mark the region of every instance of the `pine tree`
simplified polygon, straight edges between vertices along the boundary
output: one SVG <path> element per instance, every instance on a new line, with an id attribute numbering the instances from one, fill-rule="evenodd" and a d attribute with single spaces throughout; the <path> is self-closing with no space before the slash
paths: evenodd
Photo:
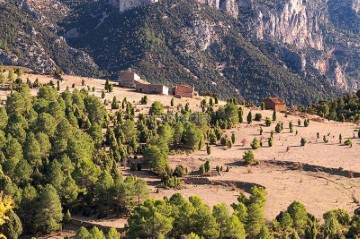
<path id="1" fill-rule="evenodd" d="M 34 219 L 34 223 L 37 229 L 45 233 L 48 233 L 62 229 L 61 228 L 61 222 L 63 218 L 62 209 L 59 197 L 57 193 L 55 188 L 51 185 L 47 184 L 41 191 L 38 198 L 39 198 L 36 210 Z"/>
<path id="2" fill-rule="evenodd" d="M 247 123 L 250 124 L 252 123 L 252 112 L 250 111 L 247 116 Z"/>
<path id="3" fill-rule="evenodd" d="M 209 144 L 207 144 L 206 148 L 208 156 L 209 155 L 211 154 L 211 148 Z"/>
<path id="4" fill-rule="evenodd" d="M 272 121 L 276 121 L 277 119 L 277 114 L 275 109 L 273 112 L 272 119 Z"/>
<path id="5" fill-rule="evenodd" d="M 82 227 L 84 226 L 80 227 L 77 231 L 75 236 L 74 239 L 90 239 L 90 234 L 88 230 L 84 227 Z"/>
<path id="6" fill-rule="evenodd" d="M 106 236 L 106 239 L 120 239 L 121 237 L 121 235 L 115 228 L 111 227 Z"/>
<path id="7" fill-rule="evenodd" d="M 232 144 L 234 144 L 236 139 L 235 136 L 234 131 L 231 136 L 231 140 Z"/>

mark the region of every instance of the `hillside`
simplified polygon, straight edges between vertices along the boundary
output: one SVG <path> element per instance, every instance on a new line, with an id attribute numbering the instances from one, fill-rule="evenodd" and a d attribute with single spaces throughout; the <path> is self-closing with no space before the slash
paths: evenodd
<path id="1" fill-rule="evenodd" d="M 169 85 L 181 82 L 195 85 L 201 93 L 217 93 L 224 98 L 235 97 L 258 102 L 266 96 L 277 95 L 285 99 L 288 105 L 306 104 L 340 94 L 341 90 L 333 85 L 328 77 L 320 74 L 315 68 L 308 66 L 306 74 L 298 71 L 299 58 L 296 52 L 267 41 L 253 42 L 246 34 L 242 34 L 244 27 L 240 22 L 228 15 L 192 1 L 175 2 L 170 0 L 130 10 L 121 14 L 105 1 L 90 2 L 86 1 L 75 4 L 47 0 L 66 9 L 59 19 L 52 17 L 51 11 L 41 11 L 33 7 L 32 11 L 41 13 L 41 19 L 45 19 L 53 25 L 52 31 L 43 34 L 44 38 L 37 41 L 44 49 L 47 60 L 51 62 L 51 69 L 58 64 L 65 72 L 79 74 L 85 76 L 108 76 L 117 77 L 116 73 L 131 66 L 136 69 L 150 82 L 161 82 Z M 11 9 L 20 9 L 12 22 L 17 22 L 22 18 L 31 17 L 24 6 L 9 4 L 2 4 L 3 11 L 13 16 L 16 12 Z M 3 54 L 2 61 L 23 65 L 32 66 L 33 69 L 40 70 L 42 64 L 34 65 L 34 61 L 25 62 L 26 56 L 33 53 L 19 51 L 20 60 L 9 59 L 9 53 Z M 54 45 L 57 41 L 51 35 L 59 37 L 67 50 L 59 56 Z M 34 18 L 28 21 L 36 31 L 40 31 L 45 23 Z M 16 42 L 9 39 L 9 45 L 15 49 Z M 30 6 L 37 6 L 36 1 L 29 2 Z M 97 65 L 102 73 L 97 72 Z M 72 53 L 79 50 L 79 54 Z"/>
<path id="2" fill-rule="evenodd" d="M 0 4 L 0 62 L 10 65 L 17 65 L 29 67 L 38 73 L 53 72 L 57 66 L 61 68 L 67 73 L 72 74 L 78 74 L 97 75 L 99 71 L 97 66 L 89 55 L 82 51 L 69 46 L 64 38 L 58 34 L 58 29 L 56 22 L 61 20 L 63 16 L 69 12 L 68 8 L 61 4 L 50 0 L 42 1 L 40 6 L 35 5 L 36 1 L 28 3 L 14 0 L 10 0 Z M 58 13 L 55 17 L 54 12 Z M 36 6 L 38 8 L 31 8 Z"/>
<path id="3" fill-rule="evenodd" d="M 170 96 L 147 95 L 114 85 L 109 91 L 104 91 L 105 80 L 76 76 L 62 75 L 62 81 L 51 75 L 19 73 L 14 82 L 6 81 L 6 87 L 0 89 L 1 99 L 6 99 L 6 105 L 0 108 L 0 156 L 0 191 L 11 196 L 16 206 L 9 214 L 11 219 L 0 228 L 10 238 L 20 235 L 59 238 L 67 236 L 79 239 L 88 232 L 94 238 L 101 238 L 101 231 L 91 226 L 97 226 L 105 232 L 117 229 L 123 233 L 121 238 L 148 238 L 152 235 L 164 235 L 168 238 L 190 238 L 191 232 L 204 237 L 218 239 L 235 233 L 240 238 L 258 238 L 265 229 L 271 238 L 280 238 L 284 236 L 310 233 L 316 238 L 327 238 L 329 223 L 335 223 L 339 235 L 354 238 L 359 236 L 360 163 L 357 156 L 360 139 L 358 135 L 359 128 L 356 124 L 328 121 L 320 117 L 294 111 L 286 113 L 243 106 L 221 101 L 217 105 L 212 97 L 203 97 L 174 99 Z M 243 156 L 252 151 L 254 156 L 249 162 Z M 302 219 L 302 227 L 297 227 L 292 221 Z M 292 212 L 290 220 L 282 214 Z M 3 75 L 7 76 L 10 67 L 6 67 Z M 151 225 L 157 224 L 156 231 Z"/>
<path id="4" fill-rule="evenodd" d="M 103 21 L 101 27 L 94 29 L 100 18 L 107 8 L 98 4 L 78 6 L 76 17 L 64 20 L 69 23 L 63 26 L 67 29 L 76 30 L 79 36 L 68 41 L 75 46 L 87 49 L 99 65 L 113 71 L 131 66 L 137 69 L 149 80 L 153 82 L 162 82 L 166 84 L 177 82 L 184 82 L 196 85 L 200 92 L 220 93 L 223 97 L 236 96 L 241 96 L 248 100 L 259 101 L 265 96 L 278 95 L 286 99 L 289 105 L 301 102 L 305 103 L 334 94 L 335 90 L 323 79 L 318 81 L 319 76 L 309 76 L 305 78 L 288 69 L 284 68 L 284 63 L 270 53 L 266 55 L 239 33 L 241 28 L 237 21 L 227 15 L 191 1 L 164 1 L 159 4 L 155 4 L 141 8 L 130 10 L 122 14 L 111 12 L 106 13 L 107 18 Z M 89 21 L 87 16 L 94 11 L 98 12 L 99 17 Z M 327 93 L 325 94 L 321 92 L 322 85 Z"/>

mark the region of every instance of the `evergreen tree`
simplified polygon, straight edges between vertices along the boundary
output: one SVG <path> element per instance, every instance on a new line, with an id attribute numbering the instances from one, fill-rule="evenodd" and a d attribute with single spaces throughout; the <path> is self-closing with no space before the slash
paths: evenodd
<path id="1" fill-rule="evenodd" d="M 206 148 L 208 156 L 209 155 L 211 154 L 211 148 L 209 144 L 207 144 Z"/>
<path id="2" fill-rule="evenodd" d="M 277 119 L 277 113 L 275 109 L 273 112 L 272 119 L 272 121 L 276 121 Z"/>
<path id="3" fill-rule="evenodd" d="M 80 227 L 77 231 L 75 236 L 74 239 L 90 239 L 90 234 L 88 230 L 84 227 L 82 227 L 84 226 Z"/>
<path id="4" fill-rule="evenodd" d="M 48 233 L 62 229 L 61 228 L 61 222 L 63 218 L 62 209 L 59 197 L 57 193 L 55 188 L 51 185 L 47 184 L 41 191 L 39 195 L 36 210 L 34 219 L 34 223 L 39 231 L 46 233 Z"/>
<path id="5" fill-rule="evenodd" d="M 17 239 L 21 235 L 23 231 L 22 224 L 20 219 L 15 213 L 12 209 L 5 214 L 7 218 L 6 222 L 4 225 L 0 226 L 0 231 L 4 234 L 6 238 L 11 239 Z M 1 212 L 1 208 L 0 210 Z M 1 233 L 0 235 L 1 237 Z"/>
<path id="6" fill-rule="evenodd" d="M 267 227 L 267 226 L 264 225 L 261 229 L 259 234 L 257 235 L 256 239 L 272 239 L 274 238 L 270 232 L 269 231 Z"/>
<path id="7" fill-rule="evenodd" d="M 250 111 L 247 116 L 247 123 L 250 124 L 252 123 L 252 112 Z"/>
<path id="8" fill-rule="evenodd" d="M 255 137 L 252 142 L 251 145 L 252 149 L 256 150 L 257 149 L 260 147 L 260 143 L 257 137 Z"/>
<path id="9" fill-rule="evenodd" d="M 106 239 L 120 239 L 121 237 L 121 235 L 115 228 L 111 227 L 106 236 Z"/>
<path id="10" fill-rule="evenodd" d="M 341 225 L 334 214 L 330 214 L 325 220 L 324 229 L 324 239 L 341 238 Z"/>
<path id="11" fill-rule="evenodd" d="M 151 106 L 149 110 L 149 113 L 150 115 L 159 116 L 162 114 L 163 114 L 163 106 L 159 101 L 155 101 Z"/>
<path id="12" fill-rule="evenodd" d="M 104 234 L 101 230 L 97 229 L 99 228 L 95 226 L 89 231 L 90 237 L 90 239 L 106 239 L 106 238 Z"/>
<path id="13" fill-rule="evenodd" d="M 250 237 L 254 237 L 259 234 L 261 230 L 265 223 L 264 214 L 266 199 L 266 193 L 264 188 L 257 187 L 253 187 L 251 191 L 252 191 L 252 195 L 250 196 L 248 208 L 248 216 L 246 222 L 246 231 Z"/>

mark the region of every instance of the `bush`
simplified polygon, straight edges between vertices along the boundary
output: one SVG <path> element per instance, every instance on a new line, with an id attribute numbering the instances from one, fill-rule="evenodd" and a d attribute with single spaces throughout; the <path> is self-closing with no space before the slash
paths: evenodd
<path id="1" fill-rule="evenodd" d="M 212 154 L 211 153 L 211 148 L 209 144 L 207 144 L 206 149 L 208 155 Z"/>
<path id="2" fill-rule="evenodd" d="M 352 147 L 352 140 L 351 139 L 347 139 L 344 143 L 344 145 Z"/>
<path id="3" fill-rule="evenodd" d="M 227 142 L 227 136 L 223 136 L 223 138 L 222 136 L 220 142 L 222 146 L 226 146 Z"/>
<path id="4" fill-rule="evenodd" d="M 273 137 L 271 137 L 268 139 L 268 143 L 269 147 L 272 147 L 273 145 Z"/>
<path id="5" fill-rule="evenodd" d="M 282 129 L 280 122 L 279 124 L 278 122 L 275 128 L 275 131 L 276 133 L 280 133 Z"/>
<path id="6" fill-rule="evenodd" d="M 231 148 L 232 146 L 232 141 L 231 141 L 228 139 L 226 143 L 227 148 Z"/>
<path id="7" fill-rule="evenodd" d="M 304 122 L 304 127 L 308 127 L 310 122 L 310 120 L 309 119 L 305 119 Z"/>
<path id="8" fill-rule="evenodd" d="M 255 137 L 252 142 L 251 145 L 252 149 L 256 150 L 257 149 L 260 147 L 260 143 L 258 139 L 258 138 Z"/>
<path id="9" fill-rule="evenodd" d="M 261 105 L 261 110 L 265 110 L 266 109 L 265 102 L 262 102 Z"/>
<path id="10" fill-rule="evenodd" d="M 272 122 L 270 119 L 271 118 L 266 117 L 265 122 L 266 127 L 270 127 Z"/>
<path id="11" fill-rule="evenodd" d="M 249 150 L 245 152 L 243 156 L 243 158 L 246 164 L 249 165 L 254 163 L 255 159 L 255 157 L 252 150 Z"/>
<path id="12" fill-rule="evenodd" d="M 165 175 L 162 179 L 162 183 L 161 186 L 165 188 L 170 188 L 181 189 L 182 183 L 181 179 L 180 179 L 175 176 L 170 177 L 166 176 Z"/>
<path id="13" fill-rule="evenodd" d="M 305 138 L 301 138 L 301 146 L 305 146 L 305 145 L 307 142 Z"/>
<path id="14" fill-rule="evenodd" d="M 289 123 L 289 127 L 290 133 L 293 133 L 293 124 L 291 120 Z"/>
<path id="15" fill-rule="evenodd" d="M 182 165 L 177 165 L 174 171 L 173 176 L 180 177 L 182 177 L 188 174 L 188 168 Z"/>
<path id="16" fill-rule="evenodd" d="M 277 114 L 275 110 L 273 111 L 272 120 L 275 121 L 277 120 Z"/>
<path id="17" fill-rule="evenodd" d="M 256 113 L 255 115 L 255 119 L 253 120 L 257 121 L 261 121 L 262 117 L 262 114 L 260 113 Z"/>
<path id="18" fill-rule="evenodd" d="M 247 116 L 247 123 L 250 124 L 252 123 L 252 112 L 250 111 Z"/>

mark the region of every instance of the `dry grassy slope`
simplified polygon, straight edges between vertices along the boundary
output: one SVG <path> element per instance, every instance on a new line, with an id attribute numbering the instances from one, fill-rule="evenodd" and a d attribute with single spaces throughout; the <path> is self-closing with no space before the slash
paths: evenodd
<path id="1" fill-rule="evenodd" d="M 360 206 L 355 201 L 360 199 L 360 178 L 351 178 L 340 175 L 341 169 L 360 173 L 360 161 L 358 155 L 360 144 L 360 138 L 353 139 L 353 147 L 349 148 L 338 143 L 338 136 L 340 132 L 343 137 L 343 141 L 348 138 L 353 138 L 353 134 L 357 135 L 358 126 L 350 123 L 341 123 L 330 121 L 318 122 L 318 116 L 296 114 L 285 117 L 283 113 L 278 113 L 278 122 L 284 122 L 284 130 L 279 134 L 275 134 L 274 146 L 270 148 L 267 145 L 267 139 L 274 128 L 275 122 L 269 128 L 262 126 L 264 130 L 263 136 L 259 136 L 259 129 L 264 122 L 254 122 L 249 125 L 245 123 L 239 125 L 235 128 L 227 131 L 226 134 L 230 136 L 233 131 L 236 135 L 236 142 L 230 150 L 220 146 L 213 146 L 211 156 L 207 155 L 205 150 L 197 151 L 188 155 L 178 155 L 170 156 L 170 162 L 173 167 L 182 164 L 195 171 L 208 159 L 211 163 L 212 171 L 215 171 L 216 165 L 230 167 L 230 172 L 224 172 L 217 176 L 208 177 L 215 184 L 226 181 L 228 185 L 235 184 L 258 184 L 266 187 L 267 195 L 266 217 L 271 220 L 282 210 L 295 200 L 302 202 L 310 212 L 320 219 L 323 213 L 334 208 L 342 208 L 351 211 Z M 152 185 L 152 197 L 159 198 L 171 195 L 176 192 L 181 192 L 184 196 L 199 195 L 211 206 L 219 202 L 234 203 L 240 192 L 246 192 L 247 188 L 226 187 L 217 185 L 187 185 L 180 191 L 160 189 L 158 193 Z M 121 101 L 125 96 L 131 102 L 135 102 L 136 107 L 142 112 L 146 113 L 152 102 L 159 100 L 169 109 L 171 96 L 148 95 L 149 103 L 145 106 L 138 103 L 144 94 L 137 93 L 129 89 L 115 87 L 114 92 L 106 94 L 106 99 L 111 101 L 114 95 Z M 75 84 L 77 89 L 82 88 L 81 83 L 84 78 L 85 85 L 96 88 L 94 94 L 100 98 L 104 85 L 104 80 L 64 75 L 61 91 Z M 251 167 L 242 165 L 241 161 L 244 151 L 249 149 L 253 137 L 263 138 L 264 147 L 254 151 L 256 159 L 260 160 L 260 165 Z M 93 219 L 84 219 L 96 224 L 117 227 L 124 227 L 124 219 L 99 220 Z M 189 103 L 193 111 L 200 111 L 200 98 L 196 99 L 175 99 L 175 105 Z M 47 83 L 51 80 L 56 81 L 52 76 L 29 74 L 24 74 L 23 78 L 33 81 L 37 78 L 43 83 Z M 149 182 L 155 183 L 159 180 L 145 171 L 135 173 Z M 310 118 L 310 127 L 296 126 L 299 118 L 302 122 L 304 117 Z M 271 118 L 273 111 L 261 111 L 253 108 L 252 113 L 262 113 L 264 119 L 266 115 Z M 305 147 L 299 147 L 301 137 L 306 138 L 308 142 Z M 291 120 L 294 125 L 294 133 L 289 133 L 288 124 Z M 1 98 L 5 99 L 10 92 L 0 91 Z M 319 172 L 309 172 L 307 168 L 318 168 Z M 322 140 L 324 134 L 330 141 L 326 144 Z M 290 167 L 289 162 L 294 165 L 310 165 L 302 167 Z M 125 175 L 133 174 L 134 172 L 123 170 Z M 249 108 L 245 108 L 245 117 L 249 111 Z M 32 94 L 36 94 L 38 90 L 32 90 Z M 317 141 L 317 131 L 321 138 Z M 294 135 L 297 130 L 299 135 Z M 241 143 L 245 141 L 245 147 Z"/>
<path id="2" fill-rule="evenodd" d="M 89 92 L 98 97 L 102 101 L 107 100 L 111 102 L 114 96 L 121 101 L 126 97 L 128 101 L 134 103 L 139 111 L 137 112 L 147 113 L 151 105 L 155 101 L 161 101 L 166 109 L 171 109 L 170 102 L 173 96 L 153 95 L 148 95 L 148 104 L 144 105 L 140 104 L 140 99 L 146 94 L 139 93 L 132 89 L 123 88 L 115 86 L 113 92 L 109 93 L 106 93 L 105 99 L 101 99 L 101 94 L 104 89 L 105 81 L 106 80 L 100 79 L 67 75 L 63 76 L 64 81 L 60 85 L 60 92 L 64 91 L 68 86 L 70 90 L 73 90 L 72 85 L 75 84 L 75 88 L 78 89 L 90 87 L 91 89 L 95 86 L 95 92 Z M 179 104 L 185 105 L 188 102 L 192 111 L 201 111 L 200 100 L 207 97 L 198 97 L 196 98 L 184 98 L 182 99 L 174 98 L 175 106 Z M 28 78 L 33 83 L 37 78 L 40 83 L 44 84 L 48 83 L 52 80 L 56 85 L 57 79 L 50 75 L 43 75 L 24 73 L 22 78 L 25 82 Z M 0 91 L 0 99 L 5 100 L 10 91 Z M 31 92 L 34 96 L 37 94 L 38 89 L 32 89 Z M 82 80 L 85 80 L 85 86 L 82 86 Z M 220 102 L 220 106 L 226 103 L 224 102 Z M 117 82 L 111 81 L 115 85 L 117 85 Z M 110 111 L 110 103 L 107 107 Z M 7 75 L 7 71 L 3 74 Z"/>
<path id="3" fill-rule="evenodd" d="M 230 168 L 230 172 L 208 178 L 214 182 L 223 181 L 234 182 L 242 182 L 259 184 L 265 187 L 267 191 L 267 197 L 266 218 L 273 219 L 281 210 L 285 210 L 290 203 L 295 200 L 302 202 L 310 212 L 320 219 L 323 213 L 333 208 L 343 208 L 351 212 L 360 205 L 355 201 L 360 199 L 360 178 L 351 178 L 339 175 L 342 174 L 347 175 L 346 170 L 360 172 L 360 161 L 358 155 L 360 144 L 360 138 L 353 139 L 353 147 L 344 146 L 338 143 L 338 134 L 342 134 L 343 142 L 348 138 L 353 138 L 353 134 L 357 135 L 357 126 L 350 123 L 340 123 L 331 121 L 317 122 L 318 116 L 307 115 L 306 117 L 311 119 L 309 127 L 297 127 L 297 121 L 304 118 L 297 115 L 291 115 L 285 118 L 283 114 L 278 113 L 278 122 L 284 122 L 284 130 L 279 134 L 275 134 L 273 147 L 269 148 L 267 142 L 270 132 L 276 127 L 274 123 L 268 128 L 263 126 L 264 132 L 262 136 L 258 135 L 260 127 L 264 122 L 254 122 L 250 125 L 245 123 L 239 125 L 234 129 L 227 131 L 227 135 L 236 134 L 236 142 L 230 150 L 220 146 L 212 147 L 212 152 L 209 157 L 205 151 L 199 151 L 187 156 L 171 156 L 171 165 L 183 164 L 196 171 L 204 161 L 209 160 L 214 172 L 217 165 Z M 216 186 L 205 187 L 192 185 L 183 190 L 186 195 L 193 194 L 200 194 L 208 204 L 213 205 L 221 201 L 229 203 L 236 202 L 237 192 L 232 191 L 233 187 L 223 188 Z M 250 144 L 254 137 L 263 138 L 264 147 L 254 151 L 255 156 L 261 163 L 257 166 L 245 166 L 241 163 L 243 153 L 250 148 Z M 253 110 L 253 115 L 258 112 L 262 113 L 263 118 L 272 116 L 272 111 L 265 111 Z M 154 194 L 157 198 L 166 195 L 170 195 L 174 192 L 162 190 L 159 195 Z M 306 138 L 308 142 L 304 147 L 300 147 L 300 137 Z M 288 124 L 291 120 L 294 125 L 294 133 L 289 133 Z M 327 144 L 322 141 L 323 134 L 330 140 Z M 317 141 L 317 132 L 321 134 Z M 246 116 L 250 109 L 245 109 Z M 246 143 L 244 147 L 242 143 L 243 139 Z M 294 135 L 297 129 L 299 135 Z M 318 172 L 307 171 L 311 169 Z"/>

